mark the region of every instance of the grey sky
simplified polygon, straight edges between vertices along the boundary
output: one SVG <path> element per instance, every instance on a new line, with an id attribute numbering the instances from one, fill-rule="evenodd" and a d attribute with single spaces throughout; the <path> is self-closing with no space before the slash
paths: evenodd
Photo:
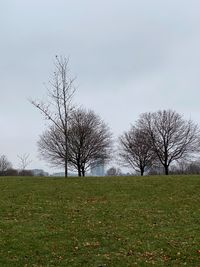
<path id="1" fill-rule="evenodd" d="M 0 139 L 0 154 L 6 154 L 17 168 L 17 154 L 30 153 L 33 162 L 31 167 L 48 169 L 45 164 L 37 159 L 37 148 L 36 144 L 39 135 L 45 128 L 45 123 L 40 114 L 27 101 L 28 97 L 39 98 L 45 96 L 45 86 L 53 70 L 53 59 L 56 54 L 70 56 L 70 65 L 72 74 L 76 75 L 78 87 L 75 101 L 98 112 L 108 124 L 116 137 L 125 130 L 136 120 L 141 112 L 156 110 L 166 108 L 172 108 L 184 114 L 185 118 L 191 118 L 200 124 L 200 62 L 200 2 L 196 0 L 136 0 L 70 0 L 0 0 L 0 94 L 1 98 L 0 111 L 1 132 Z"/>

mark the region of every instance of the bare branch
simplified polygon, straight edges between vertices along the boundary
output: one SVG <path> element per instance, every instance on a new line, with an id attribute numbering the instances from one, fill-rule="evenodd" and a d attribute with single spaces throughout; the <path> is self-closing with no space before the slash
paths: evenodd
<path id="1" fill-rule="evenodd" d="M 149 142 L 149 138 L 145 131 L 142 129 L 132 126 L 130 130 L 129 131 L 124 133 L 119 139 L 119 156 L 124 165 L 132 167 L 135 171 L 140 172 L 141 175 L 151 167 L 155 157 L 153 151 L 152 153 L 152 149 L 151 142 Z"/>
<path id="2" fill-rule="evenodd" d="M 29 164 L 30 165 L 32 161 L 29 157 L 30 157 L 30 155 L 26 153 L 22 155 L 17 155 L 17 156 L 19 160 L 19 167 L 22 172 L 25 171 Z"/>
<path id="3" fill-rule="evenodd" d="M 174 111 L 170 110 L 164 110 L 151 113 L 145 113 L 141 115 L 137 123 L 139 127 L 144 128 L 150 139 L 151 144 L 156 155 L 163 166 L 165 170 L 165 174 L 169 174 L 169 167 L 172 162 L 189 157 L 194 153 L 199 151 L 200 139 L 199 130 L 198 126 L 191 121 L 184 120 L 181 115 Z"/>
<path id="4" fill-rule="evenodd" d="M 67 137 L 68 131 L 68 126 L 70 118 L 72 109 L 73 111 L 73 106 L 72 102 L 76 89 L 75 85 L 74 87 L 75 78 L 71 78 L 70 75 L 68 66 L 69 62 L 69 59 L 61 56 L 60 57 L 56 56 L 54 62 L 55 70 L 52 78 L 49 83 L 49 87 L 47 90 L 47 99 L 44 103 L 44 101 L 29 100 L 31 104 L 35 107 L 44 115 L 45 119 L 50 120 L 51 124 L 55 126 L 57 130 L 59 130 L 65 137 L 64 145 L 65 145 L 65 175 L 67 178 L 68 172 L 68 141 Z"/>
<path id="5" fill-rule="evenodd" d="M 68 148 L 68 160 L 69 166 L 77 170 L 79 176 L 85 176 L 85 173 L 95 161 L 101 160 L 105 162 L 109 159 L 110 155 L 111 147 L 111 135 L 109 130 L 106 124 L 95 113 L 91 111 L 87 111 L 83 109 L 77 109 L 72 112 L 70 120 L 68 126 L 67 138 Z M 47 159 L 51 164 L 56 165 L 63 165 L 65 161 L 65 152 L 66 148 L 65 143 L 65 136 L 62 131 L 53 124 L 40 138 L 39 144 L 39 151 L 41 156 Z"/>

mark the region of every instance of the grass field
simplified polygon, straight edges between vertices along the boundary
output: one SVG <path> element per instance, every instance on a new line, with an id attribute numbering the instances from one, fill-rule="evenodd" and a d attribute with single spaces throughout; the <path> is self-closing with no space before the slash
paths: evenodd
<path id="1" fill-rule="evenodd" d="M 166 177 L 155 177 L 81 178 L 66 179 L 56 178 L 0 178 L 0 266 L 94 266 L 98 267 L 115 266 L 200 266 L 200 176 L 173 176 Z"/>

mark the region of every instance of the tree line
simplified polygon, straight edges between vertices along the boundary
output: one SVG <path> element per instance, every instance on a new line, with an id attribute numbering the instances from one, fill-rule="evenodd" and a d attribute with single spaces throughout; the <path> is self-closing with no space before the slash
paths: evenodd
<path id="1" fill-rule="evenodd" d="M 1 155 L 0 158 L 0 176 L 33 176 L 33 174 L 31 170 L 27 170 L 27 166 L 31 163 L 31 160 L 29 158 L 29 154 L 26 154 L 26 153 L 22 155 L 18 155 L 19 165 L 19 169 L 17 169 L 13 168 L 12 164 L 7 158 L 5 155 Z"/>
<path id="2" fill-rule="evenodd" d="M 73 99 L 76 91 L 75 78 L 71 77 L 68 58 L 55 56 L 55 70 L 49 84 L 47 95 L 47 99 L 43 101 L 30 100 L 31 104 L 35 106 L 44 116 L 49 121 L 49 125 L 44 133 L 40 135 L 38 143 L 38 148 L 41 158 L 49 162 L 51 165 L 64 167 L 65 171 L 65 177 L 67 177 L 69 169 L 77 170 L 78 176 L 85 176 L 85 174 L 95 162 L 101 162 L 108 163 L 114 156 L 112 134 L 107 124 L 93 111 L 75 105 Z M 182 115 L 173 110 L 160 110 L 155 112 L 149 112 L 141 114 L 135 124 L 127 131 L 119 137 L 117 153 L 120 163 L 131 168 L 142 175 L 146 172 L 150 173 L 155 169 L 163 168 L 167 176 L 173 163 L 183 160 L 190 159 L 199 152 L 200 138 L 199 127 L 191 120 L 185 120 Z"/>

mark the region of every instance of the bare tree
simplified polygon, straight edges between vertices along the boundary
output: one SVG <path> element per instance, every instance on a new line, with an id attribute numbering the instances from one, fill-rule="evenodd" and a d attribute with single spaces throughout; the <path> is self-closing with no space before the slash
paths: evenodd
<path id="1" fill-rule="evenodd" d="M 187 174 L 200 174 L 200 162 L 198 161 L 193 161 L 195 162 L 191 162 L 189 163 L 185 172 Z"/>
<path id="2" fill-rule="evenodd" d="M 0 158 L 0 175 L 4 175 L 6 171 L 7 171 L 12 168 L 12 166 L 11 161 L 10 163 L 5 155 L 2 155 Z"/>
<path id="3" fill-rule="evenodd" d="M 138 125 L 145 130 L 149 137 L 154 151 L 157 157 L 163 166 L 165 170 L 165 174 L 168 175 L 169 171 L 169 167 L 172 162 L 185 158 L 198 151 L 199 151 L 200 143 L 199 130 L 197 125 L 190 120 L 184 120 L 182 116 L 176 112 L 171 110 L 164 110 L 151 113 L 145 113 L 141 115 L 138 121 Z"/>
<path id="4" fill-rule="evenodd" d="M 153 161 L 155 158 L 155 154 L 153 153 L 151 143 L 148 136 L 144 130 L 136 127 L 134 126 L 133 125 L 129 131 L 124 133 L 119 139 L 119 156 L 121 160 L 125 165 L 126 166 L 131 166 L 135 171 L 140 172 L 141 176 L 143 176 L 144 172 L 148 170 L 152 165 Z"/>
<path id="5" fill-rule="evenodd" d="M 67 163 L 69 159 L 69 153 L 66 153 L 66 148 L 65 137 L 64 133 L 56 125 L 52 124 L 45 131 L 40 137 L 38 143 L 38 150 L 41 157 L 43 159 L 50 163 L 52 166 L 56 167 L 58 166 L 65 167 L 66 161 L 66 154 L 68 155 Z M 68 144 L 68 139 L 67 142 Z"/>
<path id="6" fill-rule="evenodd" d="M 19 166 L 21 174 L 24 175 L 26 172 L 25 171 L 28 166 L 33 161 L 30 159 L 30 155 L 26 153 L 22 154 L 24 155 L 19 155 L 17 156 L 19 160 Z"/>
<path id="7" fill-rule="evenodd" d="M 64 57 L 60 57 L 56 56 L 55 61 L 55 71 L 52 78 L 50 82 L 50 86 L 48 89 L 48 99 L 44 102 L 40 101 L 40 102 L 33 100 L 29 100 L 33 105 L 42 112 L 46 119 L 50 120 L 53 126 L 51 127 L 56 127 L 60 131 L 64 137 L 64 141 L 63 146 L 65 147 L 64 152 L 65 150 L 65 160 L 64 164 L 65 172 L 65 177 L 69 176 L 68 175 L 68 137 L 67 139 L 68 133 L 68 126 L 71 112 L 73 108 L 72 100 L 75 92 L 75 88 L 74 84 L 75 78 L 71 78 L 70 75 L 68 65 L 68 60 Z"/>
<path id="8" fill-rule="evenodd" d="M 69 136 L 70 152 L 70 163 L 78 170 L 78 174 L 84 176 L 86 171 L 91 167 L 91 165 L 98 161 L 102 161 L 106 164 L 106 161 L 110 159 L 110 155 L 112 142 L 111 137 L 112 136 L 108 127 L 99 116 L 92 111 L 87 111 L 83 109 L 77 109 L 73 114 L 71 122 L 70 132 Z"/>
<path id="9" fill-rule="evenodd" d="M 196 160 L 181 160 L 179 161 L 170 168 L 170 172 L 174 174 L 200 174 L 200 163 L 199 159 L 194 159 Z"/>
<path id="10" fill-rule="evenodd" d="M 92 164 L 98 160 L 104 160 L 104 162 L 109 159 L 110 155 L 111 143 L 111 134 L 106 124 L 101 120 L 99 116 L 92 111 L 87 111 L 83 109 L 77 109 L 72 112 L 68 127 L 68 136 L 67 134 L 68 142 L 68 162 L 70 167 L 77 170 L 79 176 L 85 176 L 86 171 L 89 169 Z M 57 126 L 53 125 L 41 136 L 39 142 L 38 141 L 40 155 L 47 160 L 52 164 L 56 166 L 60 165 L 62 166 L 65 162 L 65 148 L 66 150 L 65 141 L 65 137 L 62 131 Z"/>

